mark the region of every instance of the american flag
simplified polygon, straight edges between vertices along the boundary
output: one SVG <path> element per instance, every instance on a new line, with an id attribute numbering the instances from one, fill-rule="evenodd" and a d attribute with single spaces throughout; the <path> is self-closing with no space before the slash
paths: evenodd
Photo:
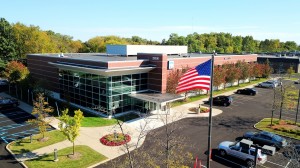
<path id="1" fill-rule="evenodd" d="M 176 86 L 176 91 L 177 93 L 184 92 L 191 90 L 198 89 L 202 89 L 209 90 L 210 88 L 211 67 L 211 60 L 209 60 L 205 62 L 200 64 L 197 66 L 188 70 L 180 79 L 177 88 Z"/>

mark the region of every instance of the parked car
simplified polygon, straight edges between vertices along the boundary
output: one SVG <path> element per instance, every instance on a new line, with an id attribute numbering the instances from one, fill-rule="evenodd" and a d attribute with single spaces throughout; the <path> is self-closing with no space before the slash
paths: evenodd
<path id="1" fill-rule="evenodd" d="M 213 97 L 213 105 L 214 105 L 229 106 L 232 102 L 233 100 L 231 96 L 227 96 L 221 95 L 222 96 Z M 210 102 L 210 101 L 211 100 L 207 101 Z"/>
<path id="2" fill-rule="evenodd" d="M 8 107 L 17 107 L 19 105 L 19 101 L 16 99 L 10 98 L 0 97 L 0 109 Z"/>
<path id="3" fill-rule="evenodd" d="M 277 84 L 273 83 L 275 82 L 270 82 L 266 81 L 268 82 L 263 82 L 258 84 L 258 87 L 273 88 L 277 87 Z"/>
<path id="4" fill-rule="evenodd" d="M 257 91 L 255 89 L 251 88 L 247 88 L 243 89 L 238 89 L 236 93 L 240 94 L 253 95 L 253 96 L 256 95 Z"/>
<path id="5" fill-rule="evenodd" d="M 246 132 L 243 136 L 244 138 L 252 140 L 253 142 L 262 146 L 265 145 L 273 146 L 277 148 L 275 149 L 279 149 L 286 146 L 287 144 L 287 143 L 286 139 L 281 137 L 281 136 L 268 132 L 264 131 L 260 131 L 262 132 Z"/>
<path id="6" fill-rule="evenodd" d="M 8 81 L 4 79 L 0 79 L 0 86 L 4 86 L 8 85 Z"/>
<path id="7" fill-rule="evenodd" d="M 247 167 L 254 167 L 255 153 L 255 148 L 253 147 L 247 149 L 243 149 L 240 145 L 240 142 L 223 141 L 225 142 L 221 142 L 218 147 L 219 154 L 224 157 L 224 156 L 228 155 L 233 157 L 238 158 L 244 161 L 246 161 Z M 257 158 L 257 163 L 260 164 L 264 164 L 267 160 L 267 155 L 262 153 L 260 149 L 258 149 Z"/>
<path id="8" fill-rule="evenodd" d="M 279 80 L 275 79 L 273 80 L 269 80 L 266 82 L 270 82 L 274 83 L 275 87 L 282 85 L 281 84 L 281 82 Z"/>

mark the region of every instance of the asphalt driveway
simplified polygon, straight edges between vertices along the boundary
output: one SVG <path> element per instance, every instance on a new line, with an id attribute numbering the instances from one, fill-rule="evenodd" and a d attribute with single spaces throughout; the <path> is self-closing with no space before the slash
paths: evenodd
<path id="1" fill-rule="evenodd" d="M 31 125 L 26 122 L 28 119 L 32 119 L 35 117 L 30 114 L 18 108 L 11 108 L 9 109 L 1 109 L 0 112 L 0 167 L 3 168 L 22 168 L 22 167 L 6 150 L 6 145 L 11 142 L 15 140 L 23 138 L 32 135 L 30 134 L 35 134 L 39 133 L 39 132 L 38 128 Z"/>
<path id="2" fill-rule="evenodd" d="M 212 136 L 212 156 L 211 167 L 240 167 L 244 166 L 244 162 L 237 161 L 231 162 L 232 159 L 228 161 L 228 158 L 222 158 L 217 155 L 216 149 L 219 143 L 223 141 L 234 141 L 241 138 L 244 133 L 248 131 L 256 131 L 253 126 L 254 124 L 267 117 L 271 117 L 271 110 L 273 93 L 271 89 L 257 88 L 258 94 L 255 96 L 241 95 L 233 94 L 233 103 L 228 107 L 220 107 L 216 106 L 214 107 L 223 110 L 223 113 L 217 116 L 213 117 Z M 206 164 L 207 155 L 206 157 L 208 134 L 208 118 L 187 118 L 174 122 L 181 128 L 173 132 L 178 139 L 184 138 L 185 147 L 176 152 L 183 154 L 190 152 L 194 157 L 197 156 L 205 166 Z M 163 139 L 165 136 L 165 127 L 161 127 L 151 132 L 147 137 L 142 147 L 136 150 L 141 154 L 147 152 L 150 156 L 150 158 L 159 158 L 158 151 L 162 151 L 155 139 Z M 285 166 L 288 161 L 286 158 L 279 154 L 276 156 L 268 156 L 268 160 L 271 160 L 272 163 L 266 163 L 265 166 L 275 168 Z M 98 168 L 109 167 L 113 167 L 118 163 L 123 162 L 126 156 L 124 155 L 105 164 L 99 165 Z M 137 159 L 141 167 L 151 167 L 148 163 Z M 193 160 L 188 160 L 185 162 L 193 168 Z M 279 161 L 281 164 L 276 165 Z"/>

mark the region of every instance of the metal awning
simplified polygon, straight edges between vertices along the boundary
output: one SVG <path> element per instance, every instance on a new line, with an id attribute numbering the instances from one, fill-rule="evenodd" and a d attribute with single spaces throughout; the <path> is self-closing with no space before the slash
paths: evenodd
<path id="1" fill-rule="evenodd" d="M 123 68 L 109 69 L 101 67 L 97 67 L 99 68 L 92 66 L 91 67 L 85 66 L 81 66 L 66 64 L 61 63 L 47 62 L 50 64 L 60 69 L 75 71 L 84 72 L 98 75 L 105 76 L 116 76 L 133 74 L 142 73 L 146 73 L 155 68 L 156 67 L 131 67 Z"/>
<path id="2" fill-rule="evenodd" d="M 184 99 L 184 97 L 179 95 L 166 93 L 162 94 L 163 93 L 135 93 L 128 95 L 128 96 L 145 101 L 147 101 L 161 104 L 162 103 L 167 103 L 172 102 L 178 100 Z"/>

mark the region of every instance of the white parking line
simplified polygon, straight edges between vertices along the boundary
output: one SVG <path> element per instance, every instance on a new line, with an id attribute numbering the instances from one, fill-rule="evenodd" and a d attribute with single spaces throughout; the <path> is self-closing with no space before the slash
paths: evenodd
<path id="1" fill-rule="evenodd" d="M 290 159 L 289 161 L 285 167 L 286 168 L 288 168 L 288 166 L 291 161 Z"/>
<path id="2" fill-rule="evenodd" d="M 267 162 L 281 167 L 286 167 L 284 166 L 270 161 L 265 161 Z"/>
<path id="3" fill-rule="evenodd" d="M 224 160 L 239 166 L 242 168 L 246 168 L 246 167 L 239 164 L 231 161 L 222 157 L 216 155 L 214 156 Z"/>

